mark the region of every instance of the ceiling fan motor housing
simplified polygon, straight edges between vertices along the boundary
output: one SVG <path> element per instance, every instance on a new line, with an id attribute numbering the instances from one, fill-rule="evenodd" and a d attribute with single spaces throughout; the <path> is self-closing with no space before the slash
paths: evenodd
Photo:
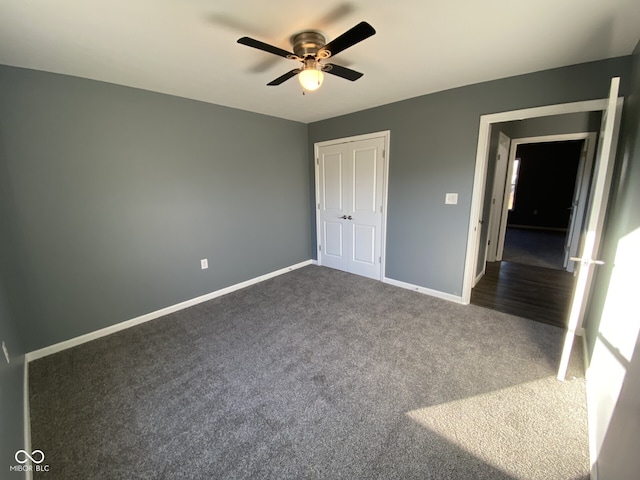
<path id="1" fill-rule="evenodd" d="M 326 42 L 325 37 L 318 32 L 312 31 L 307 31 L 295 35 L 292 39 L 293 48 L 295 55 L 301 59 L 308 57 L 317 57 L 320 49 L 325 46 Z M 319 56 L 325 57 L 323 54 Z"/>

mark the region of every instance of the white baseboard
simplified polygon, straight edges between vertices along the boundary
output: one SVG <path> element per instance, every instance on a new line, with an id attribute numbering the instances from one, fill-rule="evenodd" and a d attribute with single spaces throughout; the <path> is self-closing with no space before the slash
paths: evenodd
<path id="1" fill-rule="evenodd" d="M 24 450 L 27 452 L 32 452 L 31 443 L 30 413 L 29 390 L 29 383 L 28 362 L 25 355 L 24 363 L 23 388 L 23 411 L 24 433 Z M 28 470 L 25 473 L 25 480 L 32 480 L 34 474 Z"/>
<path id="2" fill-rule="evenodd" d="M 585 383 L 587 412 L 588 436 L 590 463 L 590 476 L 591 480 L 597 480 L 598 478 L 597 458 L 596 445 L 596 422 L 597 414 L 595 402 L 590 400 L 589 389 L 589 381 L 588 368 L 590 361 L 586 335 L 583 333 L 581 337 L 581 341 L 583 352 L 583 356 L 585 372 Z"/>
<path id="3" fill-rule="evenodd" d="M 485 266 L 482 270 L 475 278 L 473 283 L 473 287 L 475 287 L 485 274 L 486 272 L 486 264 L 485 262 Z"/>
<path id="4" fill-rule="evenodd" d="M 386 277 L 384 277 L 382 282 L 402 288 L 419 292 L 420 293 L 439 298 L 449 301 L 461 304 L 465 304 L 461 296 L 458 296 L 435 290 L 411 284 L 396 280 Z"/>
<path id="5" fill-rule="evenodd" d="M 312 264 L 314 260 L 308 260 L 291 266 L 218 290 L 180 303 L 128 320 L 50 346 L 30 352 L 25 355 L 25 363 L 56 353 L 119 331 L 127 329 L 132 327 L 198 304 L 233 292 L 289 272 Z"/>

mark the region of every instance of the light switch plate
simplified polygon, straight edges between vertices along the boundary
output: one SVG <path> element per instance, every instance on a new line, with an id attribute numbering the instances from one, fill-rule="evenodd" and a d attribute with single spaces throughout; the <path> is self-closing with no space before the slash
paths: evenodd
<path id="1" fill-rule="evenodd" d="M 458 194 L 456 193 L 446 193 L 445 198 L 445 204 L 457 204 L 458 202 Z"/>
<path id="2" fill-rule="evenodd" d="M 201 269 L 208 269 L 208 259 L 201 259 Z"/>

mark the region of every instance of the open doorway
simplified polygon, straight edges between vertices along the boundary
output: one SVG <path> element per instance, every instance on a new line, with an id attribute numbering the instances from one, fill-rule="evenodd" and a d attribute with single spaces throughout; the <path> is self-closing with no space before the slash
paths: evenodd
<path id="1" fill-rule="evenodd" d="M 524 143 L 517 146 L 513 163 L 511 176 L 507 180 L 507 200 L 505 232 L 501 260 L 516 263 L 560 270 L 567 269 L 565 252 L 569 250 L 572 225 L 579 230 L 585 213 L 579 218 L 578 206 L 583 201 L 575 192 L 578 182 L 579 168 L 585 140 L 569 140 L 564 141 L 537 143 Z"/>
<path id="2" fill-rule="evenodd" d="M 573 273 L 576 263 L 570 259 L 577 256 L 584 223 L 595 154 L 597 133 L 586 133 L 564 134 L 517 138 L 510 142 L 508 161 L 503 165 L 498 165 L 495 170 L 493 189 L 501 201 L 492 203 L 490 214 L 491 221 L 488 231 L 486 262 L 505 260 L 551 268 L 561 268 Z M 595 129 L 601 120 L 599 112 L 582 115 L 585 125 Z M 500 131 L 500 137 L 509 139 Z M 505 239 L 507 250 L 505 258 Z"/>
<path id="3" fill-rule="evenodd" d="M 566 271 L 573 237 L 578 236 L 582 226 L 587 189 L 582 184 L 588 186 L 592 163 L 586 158 L 588 134 L 575 134 L 569 136 L 537 137 L 529 139 L 514 139 L 507 165 L 496 168 L 491 195 L 502 191 L 501 202 L 491 202 L 489 237 L 487 244 L 487 259 L 483 275 L 472 291 L 470 303 L 562 327 L 566 321 L 574 279 L 572 274 Z M 507 137 L 501 133 L 501 140 Z"/>
<path id="4" fill-rule="evenodd" d="M 573 265 L 569 258 L 577 253 L 584 216 L 597 134 L 602 115 L 599 111 L 594 110 L 497 123 L 493 124 L 487 135 L 489 142 L 482 212 L 479 221 L 480 238 L 470 302 L 475 304 L 562 327 L 565 325 L 574 284 Z"/>

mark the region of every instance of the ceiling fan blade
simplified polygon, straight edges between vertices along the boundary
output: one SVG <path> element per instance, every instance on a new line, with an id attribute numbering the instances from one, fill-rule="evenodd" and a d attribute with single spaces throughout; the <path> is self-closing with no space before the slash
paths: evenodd
<path id="1" fill-rule="evenodd" d="M 369 24 L 363 21 L 338 37 L 321 48 L 320 51 L 327 50 L 334 56 L 348 48 L 360 42 L 376 33 L 375 29 Z"/>
<path id="2" fill-rule="evenodd" d="M 286 58 L 295 55 L 292 53 L 279 48 L 251 38 L 249 37 L 243 37 L 237 40 L 237 44 L 238 43 L 248 46 L 270 53 Z"/>
<path id="3" fill-rule="evenodd" d="M 354 70 L 348 68 L 333 64 L 325 64 L 324 67 L 331 67 L 324 70 L 326 74 L 327 73 L 332 74 L 346 79 L 352 81 L 356 80 L 363 76 L 363 73 L 358 72 Z"/>
<path id="4" fill-rule="evenodd" d="M 276 86 L 281 84 L 298 74 L 301 70 L 299 67 L 298 69 L 294 69 L 288 72 L 272 81 L 267 84 L 269 86 Z"/>

